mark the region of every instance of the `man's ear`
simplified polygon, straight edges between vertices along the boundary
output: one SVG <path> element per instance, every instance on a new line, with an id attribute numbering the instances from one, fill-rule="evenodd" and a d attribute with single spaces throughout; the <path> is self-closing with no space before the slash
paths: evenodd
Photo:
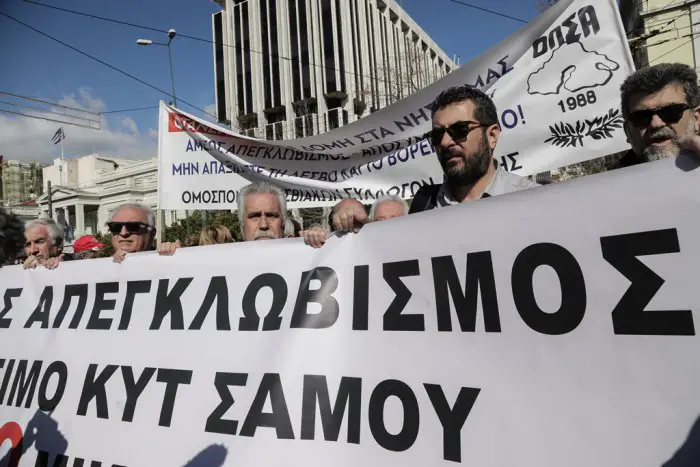
<path id="1" fill-rule="evenodd" d="M 700 107 L 694 109 L 693 115 L 694 121 L 694 126 L 695 132 L 696 134 L 700 132 Z"/>
<path id="2" fill-rule="evenodd" d="M 501 127 L 497 124 L 493 124 L 486 129 L 486 133 L 490 149 L 495 149 L 499 137 L 501 132 Z"/>

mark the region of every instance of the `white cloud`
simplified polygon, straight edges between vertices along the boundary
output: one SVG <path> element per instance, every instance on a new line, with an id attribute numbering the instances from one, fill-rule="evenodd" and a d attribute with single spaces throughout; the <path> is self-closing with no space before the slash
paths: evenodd
<path id="1" fill-rule="evenodd" d="M 56 103 L 66 106 L 85 110 L 96 113 L 102 112 L 107 110 L 106 104 L 99 98 L 93 97 L 89 88 L 80 88 L 78 91 L 79 96 L 77 99 L 75 93 L 65 95 Z M 74 112 L 74 114 L 83 117 L 86 115 L 81 112 Z"/>
<path id="2" fill-rule="evenodd" d="M 135 121 L 129 117 L 113 117 L 116 128 L 112 128 L 106 118 L 101 118 L 101 130 L 90 129 L 69 124 L 49 121 L 28 117 L 13 116 L 0 114 L 0 153 L 8 159 L 49 163 L 54 159 L 60 157 L 60 146 L 52 143 L 51 138 L 59 127 L 63 127 L 66 137 L 63 143 L 66 157 L 76 157 L 96 153 L 126 158 L 141 159 L 155 157 L 157 153 L 157 140 L 150 131 L 145 135 L 141 135 Z M 79 89 L 77 95 L 73 93 L 66 95 L 58 102 L 63 105 L 95 112 L 107 111 L 107 106 L 100 98 L 92 96 L 89 89 Z M 75 113 L 76 117 L 95 119 L 94 115 Z M 73 122 L 82 123 L 86 121 L 75 118 Z M 63 118 L 62 121 L 71 120 Z"/>
<path id="3" fill-rule="evenodd" d="M 155 128 L 150 128 L 148 131 L 148 136 L 151 138 L 157 138 L 158 136 L 158 130 L 154 129 Z"/>
<path id="4" fill-rule="evenodd" d="M 136 123 L 131 117 L 123 117 L 121 121 L 121 123 L 124 127 L 130 131 L 132 135 L 136 136 L 140 136 L 140 132 Z"/>

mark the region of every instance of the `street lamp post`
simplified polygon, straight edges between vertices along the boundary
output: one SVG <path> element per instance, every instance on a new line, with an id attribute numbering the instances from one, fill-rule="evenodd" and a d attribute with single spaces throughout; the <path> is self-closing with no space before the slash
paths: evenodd
<path id="1" fill-rule="evenodd" d="M 158 45 L 167 47 L 168 51 L 170 70 L 172 89 L 173 102 L 176 108 L 177 104 L 175 88 L 174 75 L 172 61 L 171 47 L 170 46 L 173 39 L 176 35 L 176 29 L 169 29 L 168 34 L 169 39 L 167 43 L 163 43 L 155 42 L 149 39 L 137 39 L 136 44 L 143 46 Z"/>
<path id="2" fill-rule="evenodd" d="M 173 103 L 176 108 L 178 106 L 176 97 L 174 77 L 171 48 L 171 42 L 176 36 L 176 30 L 172 28 L 168 30 L 168 43 L 163 43 L 155 42 L 149 39 L 137 39 L 136 44 L 143 46 L 158 45 L 168 47 L 168 52 L 170 69 Z M 201 221 L 204 228 L 207 222 L 206 210 L 200 210 Z M 189 223 L 187 223 L 186 230 L 188 238 L 190 234 L 189 229 Z M 186 217 L 189 217 L 189 212 L 185 210 Z"/>

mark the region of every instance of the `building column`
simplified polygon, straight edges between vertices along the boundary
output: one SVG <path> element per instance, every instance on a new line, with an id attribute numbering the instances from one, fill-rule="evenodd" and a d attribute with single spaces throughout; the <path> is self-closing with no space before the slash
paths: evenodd
<path id="1" fill-rule="evenodd" d="M 64 225 L 62 226 L 64 230 L 67 225 L 72 228 L 73 227 L 70 223 L 70 219 L 68 206 L 66 206 L 61 209 L 63 209 L 64 217 Z M 65 235 L 66 239 L 70 237 L 71 241 L 74 240 L 73 237 L 73 231 L 69 231 L 71 232 L 65 232 Z"/>
<path id="2" fill-rule="evenodd" d="M 77 236 L 84 235 L 85 231 L 84 204 L 75 204 L 75 211 L 76 212 L 75 219 L 75 235 Z"/>

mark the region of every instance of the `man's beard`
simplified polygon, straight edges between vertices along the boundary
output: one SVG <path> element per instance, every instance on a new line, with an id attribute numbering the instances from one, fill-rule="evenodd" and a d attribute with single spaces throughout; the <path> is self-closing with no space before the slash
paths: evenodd
<path id="1" fill-rule="evenodd" d="M 651 140 L 661 140 L 665 138 L 672 138 L 671 142 L 662 146 L 655 146 L 649 145 L 643 148 L 640 158 L 642 162 L 648 162 L 670 157 L 675 157 L 679 155 L 681 149 L 679 144 L 679 140 L 684 137 L 696 134 L 695 127 L 695 120 L 690 118 L 683 134 L 678 136 L 673 129 L 667 126 L 661 128 L 647 137 Z"/>
<path id="2" fill-rule="evenodd" d="M 443 150 L 440 154 L 440 161 L 448 183 L 452 186 L 470 186 L 475 183 L 487 173 L 491 159 L 492 153 L 488 143 L 487 133 L 483 132 L 480 146 L 477 151 L 469 156 L 465 155 L 463 151 L 459 150 L 459 156 L 463 162 L 462 166 L 446 167 L 447 160 L 454 154 L 447 150 Z"/>

